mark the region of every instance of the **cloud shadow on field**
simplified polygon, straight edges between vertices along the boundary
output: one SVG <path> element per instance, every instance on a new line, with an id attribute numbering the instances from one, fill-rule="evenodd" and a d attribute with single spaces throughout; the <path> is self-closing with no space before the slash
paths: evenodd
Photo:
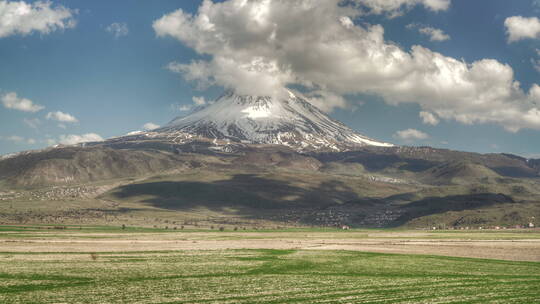
<path id="1" fill-rule="evenodd" d="M 440 214 L 451 211 L 456 212 L 468 210 L 474 210 L 498 205 L 509 204 L 516 204 L 516 202 L 509 196 L 503 194 L 487 193 L 478 193 L 480 194 L 457 195 L 452 195 L 441 197 L 428 197 L 420 200 L 414 201 L 400 207 L 404 212 L 400 217 L 393 222 L 391 226 L 398 226 L 406 223 L 412 220 L 425 216 Z"/>
<path id="2" fill-rule="evenodd" d="M 173 210 L 189 210 L 202 207 L 215 211 L 222 211 L 231 207 L 241 210 L 249 216 L 256 210 L 274 210 L 294 208 L 323 208 L 334 204 L 338 201 L 344 202 L 358 200 L 359 196 L 349 187 L 340 181 L 325 181 L 320 183 L 315 187 L 300 187 L 284 181 L 264 178 L 251 174 L 238 174 L 229 179 L 210 182 L 188 181 L 168 181 L 133 184 L 120 187 L 112 193 L 112 198 L 123 199 L 133 199 L 139 197 L 144 198 L 142 202 L 158 208 Z"/>

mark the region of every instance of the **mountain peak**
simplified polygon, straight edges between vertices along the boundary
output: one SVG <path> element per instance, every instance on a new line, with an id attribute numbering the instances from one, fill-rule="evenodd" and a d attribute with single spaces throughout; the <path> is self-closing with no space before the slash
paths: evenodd
<path id="1" fill-rule="evenodd" d="M 228 90 L 213 103 L 201 109 L 186 116 L 176 118 L 158 131 L 163 132 L 181 131 L 209 138 L 224 139 L 240 142 L 259 144 L 279 144 L 289 146 L 299 150 L 346 150 L 354 147 L 369 145 L 390 147 L 392 144 L 377 141 L 360 134 L 341 123 L 332 119 L 299 94 L 288 91 L 284 97 L 279 97 L 240 95 Z"/>

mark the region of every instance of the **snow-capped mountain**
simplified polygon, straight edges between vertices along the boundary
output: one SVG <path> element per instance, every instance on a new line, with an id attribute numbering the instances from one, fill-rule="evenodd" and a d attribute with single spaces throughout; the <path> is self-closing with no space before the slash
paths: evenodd
<path id="1" fill-rule="evenodd" d="M 301 96 L 289 91 L 287 98 L 274 98 L 270 97 L 238 95 L 233 92 L 228 92 L 219 98 L 213 103 L 185 117 L 178 117 L 162 128 L 154 131 L 161 132 L 183 132 L 208 138 L 258 144 L 276 144 L 285 145 L 300 150 L 314 150 L 325 149 L 342 151 L 358 146 L 372 145 L 389 147 L 393 144 L 376 141 L 358 133 L 341 123 L 332 119 Z"/>

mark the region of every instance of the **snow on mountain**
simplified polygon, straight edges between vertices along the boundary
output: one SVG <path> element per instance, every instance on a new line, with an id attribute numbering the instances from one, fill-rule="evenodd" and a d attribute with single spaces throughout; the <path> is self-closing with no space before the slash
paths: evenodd
<path id="1" fill-rule="evenodd" d="M 238 95 L 233 92 L 228 92 L 219 98 L 213 103 L 185 117 L 178 117 L 162 128 L 154 131 L 159 132 L 184 132 L 210 138 L 229 140 L 246 143 L 263 144 L 277 144 L 289 146 L 299 150 L 315 150 L 324 149 L 340 151 L 349 149 L 355 146 L 363 146 L 368 145 L 388 147 L 393 145 L 371 139 L 358 133 L 341 123 L 332 119 L 302 97 L 289 91 L 288 98 L 274 98 L 270 97 Z"/>

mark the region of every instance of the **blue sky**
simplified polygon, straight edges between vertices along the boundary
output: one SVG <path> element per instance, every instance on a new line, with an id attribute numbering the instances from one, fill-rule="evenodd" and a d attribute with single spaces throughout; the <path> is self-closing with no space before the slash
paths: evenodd
<path id="1" fill-rule="evenodd" d="M 182 113 L 181 109 L 192 105 L 194 96 L 211 100 L 219 95 L 223 88 L 236 82 L 217 79 L 213 85 L 200 90 L 197 83 L 171 71 L 170 62 L 188 64 L 194 60 L 210 60 L 228 55 L 220 50 L 196 48 L 193 42 L 166 26 L 160 29 L 153 27 L 155 21 L 181 8 L 184 14 L 195 14 L 202 1 L 101 1 L 51 1 L 47 6 L 55 13 L 64 8 L 70 12 L 70 16 L 60 20 L 55 26 L 18 29 L 15 24 L 2 32 L 6 10 L 22 3 L 14 1 L 0 1 L 0 96 L 9 101 L 0 105 L 0 154 L 40 148 L 60 142 L 68 143 L 96 137 L 107 138 L 142 129 L 147 122 L 161 126 Z M 369 0 L 371 4 L 361 8 L 363 13 L 350 17 L 355 26 L 367 29 L 373 25 L 382 25 L 385 43 L 395 45 L 406 53 L 413 53 L 411 48 L 416 45 L 468 64 L 485 59 L 492 59 L 512 69 L 514 81 L 519 81 L 521 91 L 528 96 L 505 100 L 495 106 L 502 106 L 518 102 L 535 102 L 531 87 L 540 83 L 540 52 L 540 33 L 519 31 L 519 23 L 505 23 L 509 18 L 518 16 L 532 21 L 540 15 L 540 1 L 474 0 L 439 0 L 449 6 L 442 9 L 422 5 L 422 1 L 402 0 L 405 5 L 376 12 L 378 0 Z M 451 105 L 432 105 L 426 95 L 419 95 L 424 100 L 416 102 L 413 93 L 410 100 L 403 100 L 378 89 L 339 89 L 333 83 L 317 83 L 310 75 L 293 70 L 298 75 L 343 97 L 347 104 L 333 107 L 332 116 L 364 134 L 377 139 L 398 144 L 423 145 L 477 152 L 506 152 L 529 156 L 540 155 L 540 129 L 534 122 L 520 123 L 531 108 L 525 108 L 523 116 L 495 118 L 492 113 L 484 115 L 477 108 L 471 123 L 460 119 L 464 108 Z M 429 28 L 441 30 L 450 39 L 437 41 L 430 40 Z M 418 114 L 423 111 L 437 115 L 437 124 L 425 123 Z M 22 98 L 30 100 L 34 108 L 21 105 Z M 517 39 L 510 41 L 510 30 L 515 31 Z M 28 6 L 37 10 L 34 1 L 25 1 Z M 496 84 L 495 75 L 484 75 Z M 453 113 L 444 116 L 446 107 Z M 393 80 L 392 85 L 400 85 L 399 80 Z M 421 4 L 407 6 L 410 1 Z M 513 118 L 519 130 L 514 130 Z M 289 87 L 296 83 L 286 82 Z"/>

